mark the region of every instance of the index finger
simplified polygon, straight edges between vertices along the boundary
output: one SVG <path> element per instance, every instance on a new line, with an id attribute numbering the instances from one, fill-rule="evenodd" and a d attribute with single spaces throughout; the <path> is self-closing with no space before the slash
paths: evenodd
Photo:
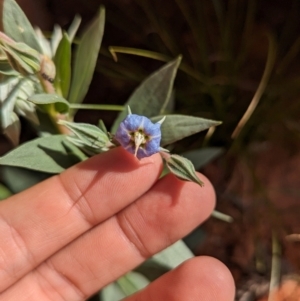
<path id="1" fill-rule="evenodd" d="M 58 176 L 53 177 L 31 188 L 0 203 L 0 239 L 1 243 L 0 266 L 0 291 L 4 290 L 51 255 L 94 226 L 112 216 L 145 193 L 156 181 L 160 174 L 162 163 L 158 154 L 140 161 L 121 148 L 118 148 L 92 158 L 73 167 Z"/>

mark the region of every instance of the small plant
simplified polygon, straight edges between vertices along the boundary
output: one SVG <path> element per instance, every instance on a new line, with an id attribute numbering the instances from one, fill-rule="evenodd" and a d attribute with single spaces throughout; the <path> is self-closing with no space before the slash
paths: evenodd
<path id="1" fill-rule="evenodd" d="M 196 174 L 192 162 L 182 156 L 170 154 L 166 147 L 181 139 L 220 124 L 220 122 L 186 115 L 175 115 L 167 111 L 167 107 L 172 98 L 173 85 L 177 70 L 180 64 L 181 57 L 172 60 L 144 80 L 131 95 L 124 106 L 102 104 L 92 105 L 82 103 L 88 90 L 94 71 L 104 31 L 105 11 L 102 6 L 96 17 L 80 37 L 73 54 L 72 46 L 81 19 L 76 16 L 68 31 L 64 31 L 57 25 L 48 40 L 39 29 L 34 30 L 20 8 L 14 0 L 3 0 L 3 31 L 0 35 L 0 73 L 1 77 L 0 92 L 0 127 L 4 135 L 11 141 L 14 149 L 0 158 L 0 168 L 17 167 L 17 176 L 26 173 L 28 177 L 36 179 L 29 184 L 12 190 L 13 185 L 5 172 L 2 180 L 5 185 L 1 184 L 0 189 L 6 192 L 10 189 L 15 193 L 45 178 L 33 176 L 41 173 L 47 177 L 57 173 L 89 157 L 109 150 L 120 145 L 140 160 L 155 153 L 161 154 L 169 171 L 182 180 L 192 181 L 200 185 L 203 184 Z M 121 110 L 109 133 L 101 119 L 98 126 L 89 124 L 73 122 L 76 112 L 81 109 L 110 110 Z M 174 267 L 193 255 L 181 240 L 171 248 L 164 251 L 152 259 L 157 264 L 169 269 Z M 19 139 L 21 130 L 20 115 L 33 126 L 38 137 L 19 146 Z M 142 275 L 134 272 L 123 277 L 118 283 L 122 288 L 128 281 L 135 284 L 135 290 L 140 288 L 136 278 Z M 173 253 L 172 262 L 166 263 L 169 252 Z M 132 290 L 123 290 L 129 294 Z M 148 275 L 145 270 L 144 277 Z"/>

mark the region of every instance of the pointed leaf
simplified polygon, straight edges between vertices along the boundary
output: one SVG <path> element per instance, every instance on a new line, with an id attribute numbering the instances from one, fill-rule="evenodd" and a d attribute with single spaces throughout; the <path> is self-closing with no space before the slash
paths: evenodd
<path id="1" fill-rule="evenodd" d="M 69 152 L 70 148 L 65 147 L 68 143 L 65 139 L 65 135 L 53 135 L 32 140 L 16 148 L 4 156 L 0 158 L 0 165 L 13 166 L 34 170 L 49 173 L 59 173 L 82 160 L 75 154 Z M 72 144 L 70 147 L 74 147 Z"/>
<path id="2" fill-rule="evenodd" d="M 13 0 L 3 0 L 3 15 L 2 19 L 4 31 L 6 34 L 17 42 L 23 42 L 37 51 L 41 53 L 42 50 L 36 37 L 34 30 L 31 25 L 26 16 L 22 10 L 17 3 Z"/>
<path id="3" fill-rule="evenodd" d="M 84 33 L 81 39 L 77 49 L 75 59 L 73 76 L 70 90 L 69 99 L 70 103 L 81 103 L 83 100 L 87 92 L 92 79 L 95 68 L 100 47 L 102 40 L 104 29 L 105 15 L 105 11 L 103 7 L 101 7 L 97 16 L 89 27 Z"/>
<path id="4" fill-rule="evenodd" d="M 34 104 L 29 102 L 22 99 L 17 99 L 15 106 L 15 111 L 18 115 L 23 117 L 30 121 L 31 122 L 36 125 L 39 125 L 39 120 L 37 116 L 35 106 Z"/>
<path id="5" fill-rule="evenodd" d="M 50 177 L 52 175 L 48 173 L 44 173 L 27 169 L 20 168 L 11 166 L 0 166 L 0 171 L 3 181 L 13 194 L 18 193 L 25 190 Z"/>
<path id="6" fill-rule="evenodd" d="M 202 118 L 184 115 L 167 115 L 166 118 L 161 127 L 162 135 L 161 146 L 164 146 L 192 135 L 207 129 L 212 126 L 216 126 L 221 124 L 221 122 Z M 150 119 L 154 122 L 157 122 L 162 119 L 163 116 L 157 116 Z"/>
<path id="7" fill-rule="evenodd" d="M 165 109 L 170 99 L 172 93 L 173 85 L 177 70 L 181 61 L 181 57 L 178 57 L 177 59 L 170 62 L 144 80 L 140 85 L 133 93 L 128 100 L 124 106 L 130 106 L 132 113 L 148 117 L 152 117 L 156 115 L 161 114 Z M 115 133 L 119 125 L 125 118 L 127 114 L 127 110 L 124 110 L 117 118 L 114 123 L 112 129 L 112 133 Z"/>
<path id="8" fill-rule="evenodd" d="M 52 53 L 51 46 L 49 41 L 45 36 L 41 30 L 40 28 L 36 27 L 35 30 L 36 35 L 38 43 L 39 43 L 43 54 L 50 58 L 52 57 Z"/>
<path id="9" fill-rule="evenodd" d="M 69 90 L 71 77 L 71 43 L 66 33 L 64 33 L 63 37 L 60 42 L 57 49 L 54 59 L 54 61 L 56 68 L 56 77 L 55 75 L 54 85 L 56 92 L 65 98 L 67 98 Z"/>
<path id="10" fill-rule="evenodd" d="M 200 185 L 201 186 L 205 185 L 204 184 L 198 177 L 196 174 L 195 169 L 191 161 L 185 158 L 178 155 L 162 153 L 162 155 L 166 162 L 166 164 L 171 173 L 173 174 L 180 179 L 186 181 L 191 181 Z"/>
<path id="11" fill-rule="evenodd" d="M 106 133 L 101 130 L 101 129 L 94 125 L 83 123 L 77 123 L 60 120 L 59 123 L 65 126 L 71 130 L 81 141 L 83 144 L 89 147 L 97 149 L 100 148 L 106 148 L 112 145 L 109 138 Z"/>
<path id="12" fill-rule="evenodd" d="M 170 269 L 176 268 L 179 265 L 185 261 L 195 256 L 193 254 L 191 251 L 182 240 L 180 240 L 175 243 L 164 250 L 158 253 L 152 257 L 153 260 L 164 267 L 168 267 Z"/>
<path id="13" fill-rule="evenodd" d="M 54 29 L 52 34 L 50 43 L 52 55 L 52 57 L 54 57 L 56 53 L 58 45 L 59 45 L 60 41 L 61 40 L 63 36 L 61 27 L 60 26 L 56 24 L 55 26 L 54 24 Z"/>
<path id="14" fill-rule="evenodd" d="M 125 296 L 127 296 L 131 295 L 140 290 L 146 287 L 150 282 L 146 277 L 139 273 L 135 272 L 130 272 L 128 273 L 117 280 L 118 285 L 120 286 L 122 290 L 125 294 Z"/>
<path id="15" fill-rule="evenodd" d="M 123 291 L 120 287 L 116 282 L 113 282 L 105 287 L 100 291 L 99 296 L 101 301 L 117 301 L 121 300 L 126 297 L 125 293 Z"/>
<path id="16" fill-rule="evenodd" d="M 10 78 L 4 82 L 0 84 L 0 126 L 2 131 L 12 142 L 15 146 L 19 144 L 20 125 L 19 117 L 15 114 L 14 109 L 17 100 L 20 93 L 22 94 L 22 87 L 27 85 L 27 79 L 19 80 L 16 78 Z"/>
<path id="17" fill-rule="evenodd" d="M 2 41 L 1 46 L 3 52 L 5 52 L 7 59 L 12 67 L 13 68 L 22 74 L 27 75 L 31 75 L 39 71 L 41 67 L 40 58 L 40 54 L 33 49 L 29 47 L 23 43 L 17 43 L 9 44 Z"/>
<path id="18" fill-rule="evenodd" d="M 60 113 L 66 113 L 69 109 L 69 103 L 62 97 L 56 94 L 34 94 L 28 98 L 28 101 L 32 102 L 38 105 L 54 104 L 55 106 L 56 111 Z"/>
<path id="19" fill-rule="evenodd" d="M 75 37 L 76 34 L 81 22 L 81 17 L 79 15 L 75 15 L 75 16 L 68 30 L 68 35 L 71 42 L 72 42 Z"/>
<path id="20" fill-rule="evenodd" d="M 12 112 L 8 115 L 6 115 L 6 119 L 5 117 L 7 123 L 3 131 L 3 132 L 10 140 L 13 144 L 15 146 L 17 146 L 19 143 L 19 139 L 21 130 L 21 126 L 20 121 L 17 115 L 13 112 Z"/>

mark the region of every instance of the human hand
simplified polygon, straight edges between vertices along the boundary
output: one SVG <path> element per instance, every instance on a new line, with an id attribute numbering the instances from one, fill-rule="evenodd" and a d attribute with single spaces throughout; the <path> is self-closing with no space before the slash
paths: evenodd
<path id="1" fill-rule="evenodd" d="M 84 300 L 93 293 L 143 262 L 147 258 L 170 245 L 187 234 L 210 215 L 214 207 L 215 197 L 213 189 L 208 180 L 201 176 L 205 183 L 203 189 L 194 183 L 181 181 L 171 174 L 158 180 L 162 166 L 160 155 L 154 155 L 139 161 L 120 147 L 78 164 L 70 169 L 0 203 L 0 297 L 0 301 L 27 300 L 61 300 L 65 301 Z M 126 301 L 145 300 L 187 301 L 191 300 L 220 301 L 233 301 L 234 287 L 232 278 L 226 267 L 216 260 L 208 257 L 196 257 L 184 263 L 177 268 L 165 274 L 141 291 L 125 299 Z"/>

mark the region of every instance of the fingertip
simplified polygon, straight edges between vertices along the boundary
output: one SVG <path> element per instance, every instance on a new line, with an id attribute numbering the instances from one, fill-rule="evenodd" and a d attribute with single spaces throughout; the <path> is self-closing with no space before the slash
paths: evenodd
<path id="1" fill-rule="evenodd" d="M 234 281 L 232 275 L 227 267 L 220 261 L 212 257 L 206 256 L 202 256 L 200 257 L 196 257 L 183 263 L 177 270 L 182 274 L 182 278 L 187 280 L 184 280 L 190 283 L 189 284 L 199 295 L 199 300 L 219 300 L 230 301 L 234 299 L 235 291 L 235 286 Z M 183 275 L 188 275 L 186 277 Z"/>
<path id="2" fill-rule="evenodd" d="M 165 274 L 152 283 L 142 291 L 125 300 L 128 301 L 147 301 L 151 300 L 186 301 L 198 300 L 215 301 L 230 301 L 234 300 L 235 291 L 233 278 L 227 267 L 219 261 L 213 258 L 204 256 L 202 257 L 195 257 L 185 262 L 173 270 Z"/>

